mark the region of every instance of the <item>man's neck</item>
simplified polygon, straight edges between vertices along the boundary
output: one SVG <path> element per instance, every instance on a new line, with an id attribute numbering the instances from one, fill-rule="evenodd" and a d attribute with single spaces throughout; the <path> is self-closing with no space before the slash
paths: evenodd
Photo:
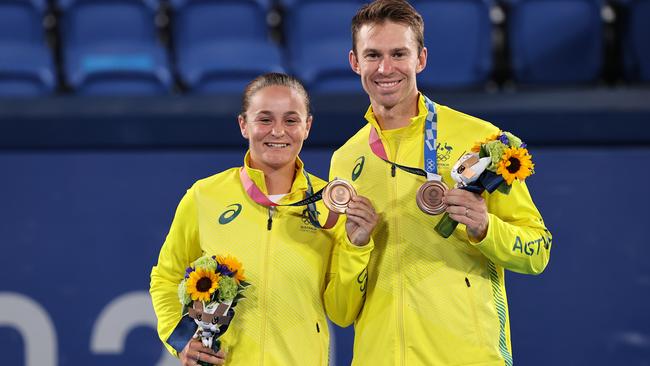
<path id="1" fill-rule="evenodd" d="M 410 123 L 411 118 L 415 117 L 418 113 L 419 93 L 390 108 L 387 108 L 371 100 L 371 103 L 375 117 L 381 129 L 386 130 L 396 129 L 408 126 Z"/>

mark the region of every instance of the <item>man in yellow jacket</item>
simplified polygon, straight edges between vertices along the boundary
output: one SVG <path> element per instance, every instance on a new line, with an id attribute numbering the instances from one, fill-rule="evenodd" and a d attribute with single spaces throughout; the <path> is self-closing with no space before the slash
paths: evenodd
<path id="1" fill-rule="evenodd" d="M 499 129 L 491 124 L 430 101 L 417 90 L 416 75 L 426 67 L 427 50 L 424 46 L 422 17 L 404 0 L 378 0 L 361 8 L 352 21 L 353 48 L 349 55 L 351 67 L 360 76 L 364 89 L 370 97 L 370 106 L 365 116 L 368 123 L 334 153 L 329 176 L 349 179 L 360 194 L 370 198 L 381 218 L 373 234 L 375 248 L 369 261 L 366 300 L 355 324 L 353 365 L 512 365 L 508 310 L 504 279 L 504 269 L 527 274 L 540 274 L 548 264 L 552 238 L 532 200 L 525 183 L 515 180 L 509 194 L 497 192 L 480 195 L 459 189 L 451 189 L 445 194 L 446 212 L 461 224 L 447 240 L 433 230 L 442 215 L 432 216 L 421 211 L 416 202 L 416 191 L 428 179 L 398 167 L 428 168 L 450 186 L 453 182 L 450 175 L 451 167 L 464 152 L 469 152 L 475 143 L 497 133 Z M 431 133 L 425 138 L 425 122 L 433 121 L 435 155 L 429 166 L 425 167 L 425 145 L 431 143 Z M 377 153 L 377 144 L 385 154 Z"/>

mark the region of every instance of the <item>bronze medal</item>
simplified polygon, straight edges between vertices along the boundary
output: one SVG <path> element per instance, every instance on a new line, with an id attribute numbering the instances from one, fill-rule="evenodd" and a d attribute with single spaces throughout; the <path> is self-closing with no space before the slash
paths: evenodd
<path id="1" fill-rule="evenodd" d="M 431 215 L 437 215 L 443 213 L 446 209 L 447 205 L 443 201 L 443 197 L 448 189 L 444 182 L 432 180 L 423 184 L 419 189 L 416 196 L 416 201 L 419 208 L 424 212 Z"/>
<path id="2" fill-rule="evenodd" d="M 323 201 L 325 205 L 329 210 L 340 214 L 344 213 L 352 197 L 356 196 L 356 192 L 353 186 L 345 180 L 339 179 L 335 179 L 328 184 L 323 191 Z"/>

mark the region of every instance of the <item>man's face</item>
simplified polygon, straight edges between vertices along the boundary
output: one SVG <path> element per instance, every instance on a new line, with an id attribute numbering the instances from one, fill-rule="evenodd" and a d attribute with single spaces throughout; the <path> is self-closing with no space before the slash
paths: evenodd
<path id="1" fill-rule="evenodd" d="M 366 24 L 361 27 L 356 36 L 356 54 L 351 51 L 349 56 L 351 68 L 361 76 L 363 88 L 368 94 L 373 104 L 389 109 L 417 95 L 416 74 L 423 70 L 426 64 L 427 51 L 425 47 L 418 55 L 418 45 L 413 31 L 408 25 L 387 21 L 383 23 Z"/>
<path id="2" fill-rule="evenodd" d="M 295 160 L 301 149 L 303 142 L 308 136 L 312 121 L 312 117 L 308 115 L 303 97 L 290 87 L 282 86 L 269 86 L 258 91 L 251 97 L 245 119 L 241 115 L 238 119 L 242 135 L 249 140 L 250 153 L 252 167 L 266 171 L 268 169 L 276 170 L 286 166 L 295 164 Z"/>

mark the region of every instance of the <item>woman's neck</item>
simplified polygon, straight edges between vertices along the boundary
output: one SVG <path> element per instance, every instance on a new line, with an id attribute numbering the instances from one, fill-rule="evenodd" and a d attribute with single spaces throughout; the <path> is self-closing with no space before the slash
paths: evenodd
<path id="1" fill-rule="evenodd" d="M 258 166 L 253 162 L 251 162 L 251 167 L 260 170 L 264 173 L 266 187 L 268 195 L 285 194 L 290 192 L 294 180 L 295 172 L 295 163 L 286 165 L 278 168 L 275 168 L 267 166 Z"/>

